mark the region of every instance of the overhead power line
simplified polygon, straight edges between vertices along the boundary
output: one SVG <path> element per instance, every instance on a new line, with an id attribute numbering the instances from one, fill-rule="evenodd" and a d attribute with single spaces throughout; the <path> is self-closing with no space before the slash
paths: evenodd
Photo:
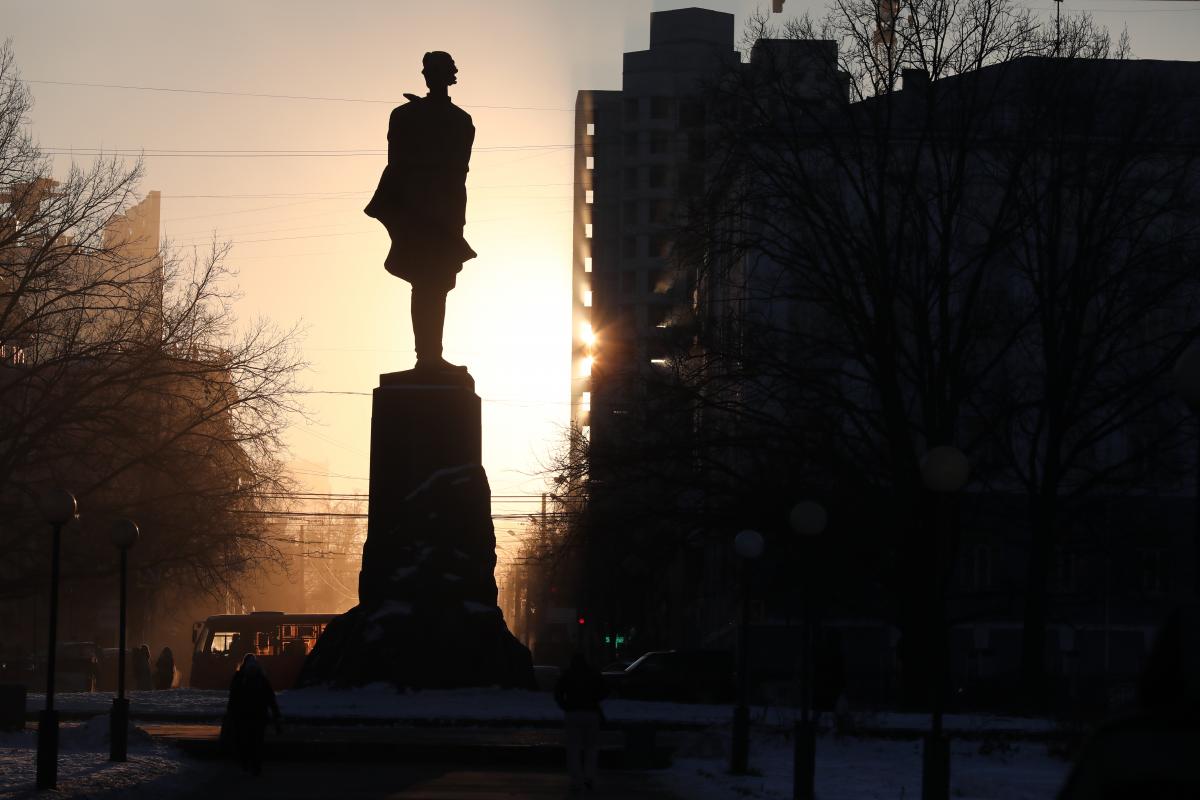
<path id="1" fill-rule="evenodd" d="M 288 94 L 245 92 L 226 90 L 220 90 L 87 82 L 24 79 L 23 82 L 33 84 L 159 92 L 170 93 L 294 100 L 395 105 L 403 104 L 403 100 Z M 474 104 L 458 104 L 464 108 L 470 108 L 548 112 L 574 112 L 575 108 Z"/>
<path id="2" fill-rule="evenodd" d="M 331 158 L 354 157 L 379 157 L 388 155 L 386 149 L 290 150 L 180 149 L 176 150 L 141 148 L 54 147 L 42 147 L 42 154 L 51 155 L 102 156 L 188 158 Z M 502 145 L 473 147 L 472 153 L 487 153 L 560 150 L 574 147 L 574 144 L 528 144 L 524 145 Z"/>
<path id="3" fill-rule="evenodd" d="M 161 194 L 162 199 L 288 199 L 292 198 L 307 199 L 347 199 L 356 196 L 369 196 L 373 190 L 348 190 L 331 192 L 312 192 L 249 194 Z M 474 190 L 504 188 L 526 188 L 558 186 L 571 186 L 573 182 L 555 182 L 553 183 L 519 183 L 472 185 L 468 183 L 467 190 Z"/>

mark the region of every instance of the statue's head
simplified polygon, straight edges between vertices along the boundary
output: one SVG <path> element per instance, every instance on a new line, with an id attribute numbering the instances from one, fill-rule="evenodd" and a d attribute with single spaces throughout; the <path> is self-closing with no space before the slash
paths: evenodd
<path id="1" fill-rule="evenodd" d="M 426 52 L 423 58 L 423 73 L 427 86 L 431 89 L 451 86 L 457 82 L 456 78 L 457 68 L 452 58 L 448 53 L 441 51 Z"/>

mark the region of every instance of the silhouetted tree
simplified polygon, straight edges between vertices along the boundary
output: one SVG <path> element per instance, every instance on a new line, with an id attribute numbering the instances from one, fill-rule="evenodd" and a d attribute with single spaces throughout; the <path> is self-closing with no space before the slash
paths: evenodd
<path id="1" fill-rule="evenodd" d="M 44 527 L 35 510 L 37 494 L 49 485 L 62 485 L 78 495 L 87 534 L 64 546 L 65 575 L 77 577 L 111 572 L 114 561 L 106 532 L 108 518 L 125 514 L 139 521 L 144 536 L 131 555 L 135 587 L 184 593 L 238 591 L 240 577 L 261 560 L 279 556 L 255 510 L 280 486 L 279 441 L 286 414 L 294 410 L 290 382 L 299 365 L 292 332 L 280 332 L 264 321 L 238 326 L 233 315 L 227 245 L 185 255 L 141 238 L 131 210 L 142 166 L 101 157 L 89 169 L 73 164 L 61 182 L 51 179 L 51 164 L 28 133 L 31 98 L 16 69 L 10 48 L 0 48 L 0 347 L 0 496 L 7 511 L 0 520 L 0 547 L 5 553 L 0 592 L 16 597 L 43 589 L 47 572 Z"/>
<path id="2" fill-rule="evenodd" d="M 743 497 L 775 466 L 792 481 L 877 500 L 892 568 L 880 575 L 896 593 L 905 644 L 904 677 L 910 699 L 924 693 L 932 655 L 944 645 L 940 606 L 957 545 L 934 534 L 931 498 L 921 482 L 920 459 L 929 447 L 953 442 L 971 455 L 979 479 L 1003 485 L 1014 463 L 991 452 L 992 439 L 1013 420 L 1074 413 L 1075 445 L 1146 422 L 1155 433 L 1121 459 L 1126 467 L 1163 444 L 1179 420 L 1162 417 L 1160 377 L 1186 330 L 1177 316 L 1195 231 L 1184 224 L 1194 184 L 1191 155 L 1169 158 L 1145 137 L 1157 122 L 1184 119 L 1168 114 L 1177 88 L 1157 86 L 1156 107 L 1120 105 L 1149 87 L 1131 87 L 1117 63 L 1071 66 L 1129 50 L 1084 16 L 1071 18 L 1057 42 L 1022 8 L 1008 2 L 916 2 L 883 14 L 886 3 L 837 2 L 820 22 L 801 18 L 779 32 L 761 19 L 747 41 L 752 62 L 724 75 L 713 91 L 714 158 L 706 201 L 694 209 L 678 255 L 698 299 L 687 342 L 673 357 L 676 385 L 700 417 L 690 450 Z M 1041 663 L 1043 651 L 1027 643 L 1044 640 L 1045 561 L 1032 565 L 1026 591 L 1026 664 Z M 1082 374 L 1063 373 L 1063 324 L 1078 325 L 1088 305 L 1109 309 L 1090 333 Z M 1037 559 L 1052 551 L 1056 513 L 1045 504 L 1046 487 L 1027 484 Z M 1068 246 L 1078 276 L 1064 284 L 1043 255 Z M 1074 405 L 1049 412 L 1045 388 L 1068 386 Z M 1040 388 L 1000 401 L 1017 373 Z M 1147 338 L 1129 326 L 1150 312 L 1163 327 Z M 1046 336 L 1047 357 L 1030 360 L 1024 350 Z M 1097 75 L 1112 86 L 1080 106 Z M 1071 491 L 1087 492 L 1115 485 L 1105 480 L 1077 483 Z M 1067 136 L 1073 156 L 1054 160 L 1052 150 Z M 1131 477 L 1120 463 L 1104 468 L 1109 478 Z M 1046 444 L 1021 442 L 1023 458 Z M 1053 211 L 1072 224 L 1049 229 Z M 1041 476 L 1045 461 L 1040 455 L 1029 462 Z"/>

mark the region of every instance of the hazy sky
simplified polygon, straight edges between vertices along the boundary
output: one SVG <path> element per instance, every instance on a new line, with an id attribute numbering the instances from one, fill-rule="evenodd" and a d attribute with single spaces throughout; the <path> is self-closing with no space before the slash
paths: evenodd
<path id="1" fill-rule="evenodd" d="M 334 492 L 367 491 L 370 394 L 379 373 L 409 368 L 413 362 L 407 284 L 383 272 L 387 233 L 361 212 L 387 158 L 382 154 L 353 155 L 353 151 L 385 149 L 388 112 L 404 92 L 425 93 L 419 65 L 423 51 L 439 49 L 452 53 L 461 72 L 451 97 L 473 115 L 477 133 L 470 174 L 466 237 L 480 256 L 467 263 L 448 304 L 444 355 L 470 367 L 483 402 L 484 460 L 496 495 L 538 495 L 543 481 L 535 476 L 569 420 L 572 107 L 579 88 L 620 88 L 622 52 L 648 47 L 649 13 L 694 3 L 639 0 L 472 0 L 408 1 L 209 0 L 202 3 L 125 0 L 81 2 L 0 0 L 1 35 L 10 37 L 22 72 L 35 96 L 34 133 L 44 147 L 146 150 L 144 190 L 161 189 L 164 234 L 182 246 L 217 238 L 234 241 L 231 263 L 239 272 L 241 318 L 267 316 L 284 327 L 299 322 L 306 328 L 303 350 L 311 367 L 300 380 L 311 391 L 363 393 L 307 395 L 313 422 L 297 421 L 287 438 L 295 458 L 328 464 Z M 1116 31 L 1128 23 L 1136 56 L 1194 60 L 1200 52 L 1200 2 L 1081 0 L 1063 4 L 1064 13 L 1085 8 Z M 346 100 L 287 99 L 60 85 L 51 81 L 333 98 Z M 711 0 L 703 6 L 745 16 L 768 1 Z M 823 7 L 823 2 L 787 0 L 786 15 Z M 1052 0 L 1030 0 L 1032 7 L 1050 16 Z M 236 157 L 214 151 L 261 151 Z M 166 155 L 153 150 L 208 151 Z"/>

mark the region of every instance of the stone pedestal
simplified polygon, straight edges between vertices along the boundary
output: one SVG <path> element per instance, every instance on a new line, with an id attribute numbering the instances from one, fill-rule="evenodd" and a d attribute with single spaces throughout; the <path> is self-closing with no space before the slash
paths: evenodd
<path id="1" fill-rule="evenodd" d="M 494 685 L 535 689 L 530 652 L 510 634 L 496 603 L 494 530 L 491 522 L 490 491 L 481 462 L 480 400 L 466 371 L 429 376 L 413 371 L 383 375 L 373 398 L 368 534 L 359 581 L 360 604 L 331 622 L 305 663 L 299 685 L 326 683 L 350 686 L 386 680 L 400 687 L 435 688 Z"/>

